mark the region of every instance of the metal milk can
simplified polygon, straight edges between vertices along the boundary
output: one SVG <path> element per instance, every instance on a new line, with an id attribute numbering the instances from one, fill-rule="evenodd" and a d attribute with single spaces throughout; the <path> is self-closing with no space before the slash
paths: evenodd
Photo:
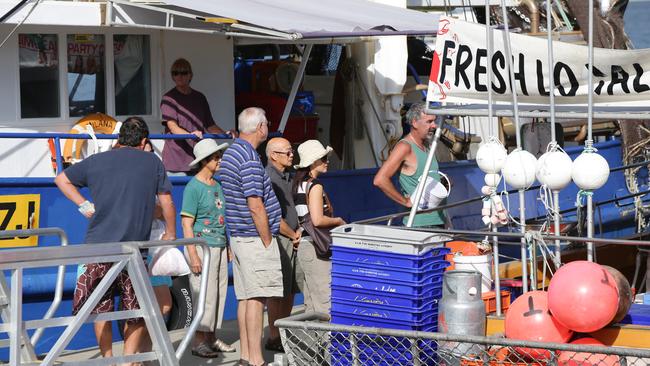
<path id="1" fill-rule="evenodd" d="M 452 270 L 444 273 L 442 298 L 439 304 L 438 321 L 438 332 L 459 335 L 484 336 L 486 331 L 486 313 L 481 291 L 481 273 L 476 271 L 460 270 Z M 438 351 L 440 358 L 440 363 L 446 365 L 460 365 L 461 358 L 472 359 L 480 357 L 484 352 L 484 348 L 480 345 L 468 343 L 446 341 L 439 344 Z"/>

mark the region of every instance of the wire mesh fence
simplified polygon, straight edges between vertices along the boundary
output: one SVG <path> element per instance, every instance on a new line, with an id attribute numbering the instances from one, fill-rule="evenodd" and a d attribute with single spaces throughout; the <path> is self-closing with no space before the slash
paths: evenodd
<path id="1" fill-rule="evenodd" d="M 650 365 L 650 349 L 644 349 L 575 344 L 546 343 L 511 340 L 500 337 L 488 337 L 453 335 L 429 332 L 408 331 L 330 324 L 324 314 L 308 313 L 280 320 L 275 323 L 280 329 L 283 345 L 290 365 L 346 366 L 387 365 L 506 366 L 536 366 L 541 365 L 576 366 L 633 366 Z"/>

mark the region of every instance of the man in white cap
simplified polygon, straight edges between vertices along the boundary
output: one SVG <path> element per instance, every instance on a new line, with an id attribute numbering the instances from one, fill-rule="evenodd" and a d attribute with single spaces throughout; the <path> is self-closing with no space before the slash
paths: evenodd
<path id="1" fill-rule="evenodd" d="M 238 117 L 238 124 L 240 135 L 226 151 L 222 160 L 221 177 L 226 203 L 226 218 L 231 237 L 230 244 L 233 256 L 233 270 L 235 293 L 238 300 L 238 321 L 240 330 L 241 350 L 240 364 L 265 365 L 261 345 L 264 306 L 268 298 L 283 296 L 283 284 L 280 254 L 276 238 L 279 233 L 282 214 L 280 205 L 272 187 L 271 181 L 263 166 L 259 155 L 255 150 L 268 136 L 268 122 L 263 109 L 252 107 L 242 111 Z"/>

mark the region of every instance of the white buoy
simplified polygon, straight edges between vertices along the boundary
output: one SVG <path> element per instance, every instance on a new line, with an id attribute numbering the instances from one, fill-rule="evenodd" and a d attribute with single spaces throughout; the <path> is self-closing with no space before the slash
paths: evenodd
<path id="1" fill-rule="evenodd" d="M 484 181 L 487 186 L 492 187 L 497 187 L 501 179 L 501 175 L 499 174 L 486 174 L 484 178 Z"/>
<path id="2" fill-rule="evenodd" d="M 579 188 L 583 190 L 595 190 L 603 186 L 607 181 L 609 174 L 609 163 L 600 154 L 593 152 L 584 152 L 574 160 L 572 167 L 572 179 Z"/>
<path id="3" fill-rule="evenodd" d="M 549 151 L 544 154 L 538 159 L 537 164 L 536 175 L 537 179 L 541 184 L 546 185 L 549 189 L 557 191 L 563 189 L 571 182 L 572 174 L 572 165 L 573 163 L 570 157 L 564 151 Z"/>
<path id="4" fill-rule="evenodd" d="M 516 189 L 522 189 L 531 186 L 535 180 L 535 174 L 537 159 L 530 152 L 523 150 L 516 150 L 508 155 L 503 168 L 502 173 L 506 183 Z"/>
<path id="5" fill-rule="evenodd" d="M 504 165 L 507 157 L 507 151 L 498 141 L 490 141 L 489 142 L 482 144 L 477 151 L 476 159 L 478 167 L 485 173 L 490 174 L 499 173 Z"/>

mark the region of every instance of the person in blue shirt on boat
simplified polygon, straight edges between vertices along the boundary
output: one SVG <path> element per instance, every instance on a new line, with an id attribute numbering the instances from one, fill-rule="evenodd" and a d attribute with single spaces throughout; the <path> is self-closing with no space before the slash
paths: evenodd
<path id="1" fill-rule="evenodd" d="M 149 240 L 155 205 L 155 196 L 159 198 L 166 229 L 162 236 L 163 240 L 175 240 L 176 214 L 171 195 L 172 188 L 162 163 L 155 155 L 143 151 L 148 139 L 149 129 L 141 117 L 130 117 L 125 120 L 120 130 L 118 140 L 119 148 L 93 155 L 66 169 L 55 178 L 55 183 L 64 195 L 79 207 L 79 211 L 90 220 L 85 239 L 85 243 L 105 243 Z M 73 301 L 73 314 L 77 314 L 112 266 L 112 263 L 89 263 L 82 274 L 78 278 Z M 126 272 L 122 272 L 91 313 L 96 314 L 114 311 L 113 291 L 119 291 L 122 310 L 137 310 L 139 306 L 132 283 Z M 137 354 L 143 345 L 143 339 L 146 335 L 146 328 L 141 318 L 126 320 L 124 355 Z M 111 322 L 95 322 L 95 332 L 102 356 L 112 358 L 112 337 Z M 93 202 L 88 201 L 78 190 L 82 187 L 87 187 Z"/>
<path id="2" fill-rule="evenodd" d="M 227 242 L 225 228 L 225 201 L 221 186 L 214 176 L 220 166 L 223 151 L 228 147 L 228 143 L 218 144 L 213 139 L 199 141 L 193 148 L 194 159 L 190 164 L 191 168 L 199 167 L 197 174 L 189 181 L 183 193 L 183 202 L 180 216 L 185 239 L 197 237 L 205 239 L 210 247 L 211 265 L 208 274 L 208 284 L 205 299 L 205 310 L 194 338 L 193 355 L 206 358 L 212 358 L 217 357 L 219 352 L 234 352 L 235 348 L 216 337 L 215 333 L 217 329 L 221 328 L 228 285 L 228 267 Z M 190 282 L 194 304 L 198 304 L 201 278 L 203 269 L 201 246 L 189 245 L 185 247 L 185 255 L 191 270 Z"/>
<path id="3" fill-rule="evenodd" d="M 390 199 L 407 208 L 412 207 L 411 197 L 415 192 L 418 182 L 424 171 L 430 144 L 436 128 L 436 116 L 426 114 L 424 103 L 413 103 L 406 114 L 406 120 L 411 129 L 407 135 L 395 145 L 388 158 L 376 174 L 372 183 L 377 187 Z M 445 219 L 442 210 L 416 215 L 412 227 L 444 227 Z M 440 175 L 438 171 L 438 163 L 434 156 L 427 176 L 440 183 Z M 391 179 L 399 170 L 400 191 L 396 188 Z M 406 223 L 406 216 L 403 223 Z"/>
<path id="4" fill-rule="evenodd" d="M 272 187 L 271 181 L 262 164 L 260 156 L 255 149 L 268 138 L 269 124 L 263 109 L 251 107 L 243 110 L 238 117 L 238 124 L 240 135 L 224 153 L 220 173 L 226 204 L 226 218 L 230 236 L 230 246 L 233 257 L 233 270 L 235 293 L 238 300 L 238 321 L 240 330 L 241 352 L 240 365 L 266 365 L 262 356 L 263 310 L 267 299 L 274 297 L 282 297 L 284 293 L 280 254 L 276 237 L 279 233 L 282 214 L 280 205 Z"/>

